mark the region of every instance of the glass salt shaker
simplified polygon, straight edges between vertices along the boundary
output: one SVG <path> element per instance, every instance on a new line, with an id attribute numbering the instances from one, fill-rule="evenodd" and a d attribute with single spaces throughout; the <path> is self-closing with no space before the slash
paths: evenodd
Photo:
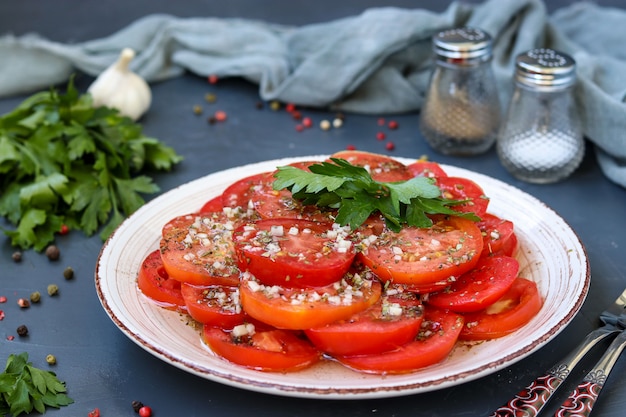
<path id="1" fill-rule="evenodd" d="M 515 89 L 508 108 L 507 115 L 500 132 L 497 144 L 498 155 L 504 167 L 515 177 L 526 182 L 544 184 L 556 182 L 566 178 L 578 168 L 584 156 L 584 139 L 575 101 L 572 93 L 576 80 L 576 64 L 572 57 L 554 50 L 541 48 L 522 53 L 516 58 Z"/>
<path id="2" fill-rule="evenodd" d="M 489 34 L 479 29 L 467 27 L 447 30 L 439 33 L 433 38 L 433 49 L 436 61 L 430 80 L 426 98 L 420 116 L 420 131 L 433 149 L 441 153 L 451 155 L 476 155 L 487 151 L 495 142 L 500 124 L 501 110 L 495 80 L 491 66 L 492 50 L 492 39 Z"/>

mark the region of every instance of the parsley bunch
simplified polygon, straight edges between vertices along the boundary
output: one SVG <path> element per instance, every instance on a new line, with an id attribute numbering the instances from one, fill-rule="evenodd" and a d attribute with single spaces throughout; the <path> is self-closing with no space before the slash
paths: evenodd
<path id="1" fill-rule="evenodd" d="M 64 95 L 53 89 L 30 96 L 11 112 L 0 117 L 0 212 L 16 229 L 3 231 L 11 240 L 12 245 L 25 249 L 30 248 L 41 251 L 52 241 L 62 225 L 81 230 L 87 235 L 91 235 L 104 225 L 100 235 L 104 240 L 123 220 L 145 202 L 141 194 L 154 193 L 160 190 L 150 177 L 138 174 L 145 169 L 169 170 L 182 159 L 174 150 L 155 139 L 143 135 L 141 126 L 128 118 L 121 116 L 117 110 L 105 107 L 93 107 L 90 94 L 79 94 L 71 79 Z"/>
<path id="2" fill-rule="evenodd" d="M 4 372 L 0 374 L 0 415 L 6 415 L 10 414 L 15 417 L 23 413 L 29 413 L 34 410 L 43 414 L 46 407 L 59 408 L 73 403 L 72 399 L 66 395 L 66 388 L 64 383 L 58 380 L 54 373 L 36 368 L 28 360 L 28 354 L 24 352 L 18 355 L 11 354 L 8 358 Z"/>
<path id="3" fill-rule="evenodd" d="M 309 166 L 310 172 L 290 166 L 278 167 L 273 185 L 276 190 L 289 189 L 295 199 L 300 200 L 306 205 L 314 205 L 338 209 L 336 222 L 343 226 L 348 225 L 354 230 L 364 223 L 371 214 L 378 212 L 384 217 L 387 225 L 390 229 L 397 232 L 405 225 L 419 227 L 430 227 L 434 223 L 426 214 L 445 214 L 459 216 L 476 220 L 480 219 L 473 213 L 464 213 L 453 210 L 450 206 L 461 204 L 465 200 L 454 200 L 441 197 L 441 190 L 435 185 L 433 180 L 425 177 L 416 177 L 406 181 L 392 182 L 379 182 L 374 180 L 365 168 L 353 165 L 344 159 L 330 158 L 331 162 L 323 162 Z"/>

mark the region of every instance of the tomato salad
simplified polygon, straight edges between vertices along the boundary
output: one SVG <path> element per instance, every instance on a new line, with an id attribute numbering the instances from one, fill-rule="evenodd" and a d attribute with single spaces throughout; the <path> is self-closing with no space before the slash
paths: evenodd
<path id="1" fill-rule="evenodd" d="M 407 166 L 389 157 L 357 151 L 342 151 L 332 156 L 367 169 L 374 181 L 397 182 L 425 176 L 440 188 L 442 197 L 458 200 L 456 211 L 476 213 L 480 221 L 448 214 L 428 214 L 432 227 L 405 226 L 394 232 L 376 212 L 357 228 L 335 223 L 335 208 L 305 205 L 286 189 L 274 190 L 274 172 L 261 173 L 236 181 L 217 197 L 210 200 L 195 213 L 181 214 L 163 226 L 160 247 L 145 258 L 138 275 L 138 289 L 162 307 L 186 312 L 201 325 L 201 340 L 221 358 L 244 367 L 271 372 L 287 372 L 303 369 L 323 360 L 332 360 L 360 372 L 379 374 L 409 373 L 445 360 L 459 341 L 486 340 L 506 336 L 528 323 L 543 304 L 535 283 L 520 276 L 518 261 L 513 257 L 517 242 L 513 223 L 488 212 L 489 201 L 478 184 L 469 179 L 449 176 L 436 162 L 418 161 Z M 316 161 L 293 164 L 304 171 Z"/>

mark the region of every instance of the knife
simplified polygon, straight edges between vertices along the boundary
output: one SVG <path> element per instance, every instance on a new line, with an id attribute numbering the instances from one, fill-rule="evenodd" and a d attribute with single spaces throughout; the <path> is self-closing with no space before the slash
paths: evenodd
<path id="1" fill-rule="evenodd" d="M 589 333 L 579 345 L 561 361 L 548 370 L 545 374 L 536 379 L 524 389 L 518 393 L 508 402 L 496 410 L 490 417 L 515 417 L 520 416 L 533 417 L 537 415 L 579 362 L 593 347 L 606 338 L 623 330 L 626 322 L 619 319 L 626 309 L 626 288 L 611 306 L 601 313 L 600 320 L 604 325 Z"/>
<path id="2" fill-rule="evenodd" d="M 588 416 L 591 411 L 614 365 L 626 346 L 626 330 L 623 330 L 613 341 L 604 354 L 596 364 L 587 374 L 580 384 L 574 389 L 568 398 L 555 413 L 556 417 L 579 416 Z M 626 316 L 620 324 L 626 328 Z"/>

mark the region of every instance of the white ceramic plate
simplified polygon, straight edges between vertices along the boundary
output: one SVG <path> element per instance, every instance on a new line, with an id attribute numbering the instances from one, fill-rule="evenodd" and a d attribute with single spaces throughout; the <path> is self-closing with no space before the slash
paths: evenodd
<path id="1" fill-rule="evenodd" d="M 265 373 L 247 369 L 229 363 L 217 357 L 202 344 L 198 330 L 188 324 L 188 318 L 184 315 L 158 307 L 141 295 L 136 288 L 136 278 L 142 259 L 158 246 L 161 228 L 171 217 L 196 211 L 209 199 L 221 193 L 226 186 L 238 179 L 299 160 L 324 159 L 316 156 L 268 161 L 221 171 L 193 181 L 165 193 L 146 204 L 124 222 L 104 245 L 99 258 L 95 275 L 97 292 L 104 309 L 121 331 L 145 350 L 166 362 L 200 377 L 244 389 L 285 396 L 344 399 L 387 397 L 405 395 L 448 387 L 476 379 L 506 367 L 539 349 L 556 336 L 571 321 L 582 305 L 587 295 L 590 279 L 589 266 L 585 250 L 578 237 L 560 216 L 540 201 L 518 189 L 492 178 L 463 169 L 443 165 L 450 175 L 468 177 L 478 182 L 491 199 L 489 211 L 515 222 L 520 247 L 516 255 L 521 265 L 521 275 L 535 281 L 544 300 L 543 308 L 530 323 L 510 336 L 482 343 L 471 348 L 458 346 L 451 356 L 441 363 L 411 374 L 388 376 L 366 375 L 349 370 L 335 363 L 326 362 L 296 373 Z M 408 159 L 398 158 L 401 162 L 410 163 Z"/>

